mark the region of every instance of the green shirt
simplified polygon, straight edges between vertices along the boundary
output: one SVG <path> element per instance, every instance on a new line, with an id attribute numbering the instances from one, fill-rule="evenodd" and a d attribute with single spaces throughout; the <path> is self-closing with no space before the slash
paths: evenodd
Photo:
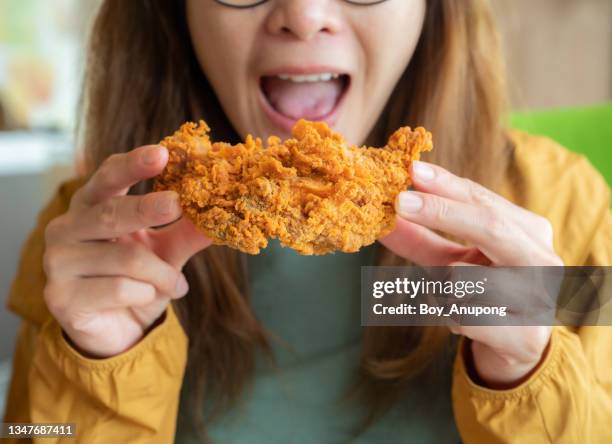
<path id="1" fill-rule="evenodd" d="M 269 331 L 284 342 L 273 341 L 272 345 L 277 365 L 275 370 L 260 359 L 252 391 L 246 392 L 240 405 L 208 425 L 208 431 L 214 443 L 232 444 L 307 443 L 317 444 L 353 442 L 357 444 L 394 442 L 449 443 L 461 441 L 453 421 L 450 393 L 452 355 L 440 360 L 429 373 L 427 384 L 413 384 L 392 409 L 365 431 L 351 440 L 363 414 L 358 405 L 342 401 L 358 367 L 361 348 L 360 303 L 360 267 L 372 263 L 375 246 L 366 247 L 356 254 L 337 253 L 323 256 L 301 256 L 273 241 L 259 256 L 249 256 L 248 266 L 253 308 L 258 318 Z M 179 420 L 176 443 L 183 444 L 199 442 L 194 438 L 190 438 Z"/>

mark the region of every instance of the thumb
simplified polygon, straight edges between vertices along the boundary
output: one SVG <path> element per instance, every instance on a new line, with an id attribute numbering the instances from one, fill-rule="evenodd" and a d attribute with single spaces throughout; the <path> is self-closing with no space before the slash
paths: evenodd
<path id="1" fill-rule="evenodd" d="M 212 240 L 208 238 L 198 231 L 194 224 L 183 216 L 181 219 L 170 225 L 156 231 L 152 231 L 150 234 L 153 250 L 160 258 L 178 269 L 182 269 L 186 262 L 194 255 L 212 244 Z"/>

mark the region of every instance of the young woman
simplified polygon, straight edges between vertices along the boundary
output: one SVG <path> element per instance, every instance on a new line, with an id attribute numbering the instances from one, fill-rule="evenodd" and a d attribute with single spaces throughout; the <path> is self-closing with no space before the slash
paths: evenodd
<path id="1" fill-rule="evenodd" d="M 359 327 L 359 270 L 363 264 L 612 265 L 612 223 L 607 185 L 586 160 L 546 140 L 504 129 L 504 86 L 496 34 L 486 0 L 439 0 L 107 0 L 102 3 L 91 37 L 84 100 L 82 177 L 66 183 L 44 211 L 26 246 L 8 304 L 22 319 L 5 422 L 76 422 L 78 442 L 201 442 L 206 438 L 218 443 L 455 442 L 611 442 L 612 396 L 612 333 L 607 328 L 493 327 L 459 327 L 451 334 L 443 327 Z M 435 150 L 413 165 L 414 189 L 399 194 L 397 230 L 358 253 L 304 258 L 273 243 L 260 256 L 246 256 L 223 247 L 212 246 L 182 215 L 175 193 L 150 191 L 150 179 L 162 171 L 169 153 L 154 144 L 185 121 L 206 119 L 216 140 L 236 142 L 247 134 L 287 136 L 297 117 L 327 121 L 353 143 L 380 147 L 397 127 L 423 125 L 435 134 Z"/>

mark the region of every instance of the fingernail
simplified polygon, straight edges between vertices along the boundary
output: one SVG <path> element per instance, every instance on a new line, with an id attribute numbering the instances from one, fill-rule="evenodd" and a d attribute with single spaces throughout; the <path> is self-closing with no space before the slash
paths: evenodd
<path id="1" fill-rule="evenodd" d="M 398 212 L 401 214 L 417 213 L 423 206 L 423 201 L 421 197 L 417 194 L 410 192 L 400 192 L 398 199 Z"/>
<path id="2" fill-rule="evenodd" d="M 184 275 L 181 273 L 177 281 L 176 286 L 176 292 L 177 296 L 181 297 L 187 294 L 189 287 L 188 283 Z"/>
<path id="3" fill-rule="evenodd" d="M 156 212 L 161 215 L 166 215 L 170 214 L 174 211 L 178 204 L 177 196 L 174 192 L 170 194 L 164 195 L 157 198 L 155 205 Z"/>
<path id="4" fill-rule="evenodd" d="M 435 178 L 435 174 L 433 169 L 427 165 L 419 161 L 413 161 L 413 174 L 420 180 L 425 181 L 429 181 Z"/>
<path id="5" fill-rule="evenodd" d="M 147 165 L 151 165 L 153 164 L 159 159 L 160 147 L 156 146 L 157 147 L 153 147 L 149 148 L 143 153 L 142 158 L 143 163 Z"/>

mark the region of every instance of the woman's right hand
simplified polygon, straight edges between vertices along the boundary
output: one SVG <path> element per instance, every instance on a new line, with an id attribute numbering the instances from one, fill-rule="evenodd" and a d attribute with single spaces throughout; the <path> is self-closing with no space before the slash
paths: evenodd
<path id="1" fill-rule="evenodd" d="M 47 306 L 78 350 L 87 356 L 101 358 L 117 355 L 127 350 L 137 343 L 162 315 L 171 300 L 184 296 L 189 289 L 181 269 L 190 257 L 211 244 L 186 218 L 179 219 L 181 212 L 177 193 L 169 191 L 157 192 L 139 196 L 126 195 L 130 186 L 159 174 L 168 162 L 168 151 L 162 146 L 144 146 L 123 154 L 111 155 L 100 167 L 86 184 L 74 194 L 67 212 L 49 223 L 45 232 L 46 246 L 44 257 L 44 267 L 47 277 L 44 295 Z M 172 225 L 154 231 L 149 228 L 168 224 L 175 221 Z"/>

